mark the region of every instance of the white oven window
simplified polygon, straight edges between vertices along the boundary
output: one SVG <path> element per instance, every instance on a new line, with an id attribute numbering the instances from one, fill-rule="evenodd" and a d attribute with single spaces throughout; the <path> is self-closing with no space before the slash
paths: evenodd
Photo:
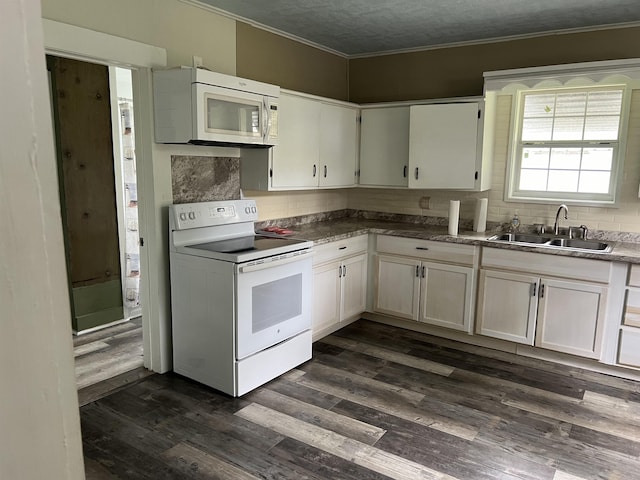
<path id="1" fill-rule="evenodd" d="M 302 311 L 302 274 L 297 274 L 291 276 L 255 286 L 252 289 L 252 333 L 257 333 L 273 326 L 300 315 Z"/>

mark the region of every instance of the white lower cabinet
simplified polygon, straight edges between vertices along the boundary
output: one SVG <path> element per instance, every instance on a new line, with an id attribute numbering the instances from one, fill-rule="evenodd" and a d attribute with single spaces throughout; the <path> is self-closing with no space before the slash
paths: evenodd
<path id="1" fill-rule="evenodd" d="M 563 257 L 548 256 L 532 253 L 484 249 L 483 262 L 480 270 L 476 327 L 477 333 L 501 339 L 595 359 L 599 359 L 602 351 L 602 339 L 606 314 L 609 273 L 609 262 Z M 573 278 L 559 278 L 550 274 L 568 275 L 573 272 Z M 519 271 L 508 271 L 503 268 Z"/>
<path id="2" fill-rule="evenodd" d="M 418 315 L 420 285 L 419 278 L 419 261 L 409 258 L 378 255 L 376 259 L 376 283 L 374 311 L 381 313 L 412 320 L 418 320 Z"/>
<path id="3" fill-rule="evenodd" d="M 617 348 L 617 358 L 616 363 L 625 366 L 640 368 L 640 265 L 635 264 L 629 266 L 629 270 L 626 282 L 625 292 L 624 307 L 622 314 L 622 323 L 619 327 L 619 342 Z"/>
<path id="4" fill-rule="evenodd" d="M 532 345 L 534 341 L 537 303 L 534 291 L 538 286 L 538 277 L 500 271 L 492 271 L 480 269 L 479 283 L 477 321 L 477 333 L 505 340 Z"/>
<path id="5" fill-rule="evenodd" d="M 368 240 L 366 235 L 359 237 L 351 238 L 344 241 L 335 242 L 317 247 L 314 256 L 313 281 L 313 314 L 312 323 L 314 341 L 336 330 L 341 327 L 343 322 L 356 318 L 366 310 L 367 278 L 367 250 Z"/>
<path id="6" fill-rule="evenodd" d="M 475 247 L 468 245 L 459 245 L 386 236 L 377 237 L 377 247 L 374 301 L 373 311 L 384 314 L 466 332 L 472 332 L 473 293 L 475 270 L 473 264 L 476 254 Z M 469 262 L 469 265 L 458 265 L 450 262 Z M 407 253 L 414 255 L 408 258 Z"/>

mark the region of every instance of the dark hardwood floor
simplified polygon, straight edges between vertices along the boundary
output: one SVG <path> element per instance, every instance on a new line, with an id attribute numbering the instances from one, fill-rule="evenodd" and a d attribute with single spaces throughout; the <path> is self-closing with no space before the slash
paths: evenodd
<path id="1" fill-rule="evenodd" d="M 426 479 L 627 480 L 640 479 L 640 383 L 455 342 L 361 320 L 314 344 L 314 359 L 241 398 L 232 398 L 174 374 L 152 375 L 81 408 L 81 416 L 87 479 L 133 478 L 170 479 Z"/>
<path id="2" fill-rule="evenodd" d="M 143 355 L 141 318 L 137 317 L 125 322 L 93 332 L 74 337 L 75 368 L 79 402 L 81 406 L 91 402 L 111 393 L 150 374 L 143 366 Z"/>

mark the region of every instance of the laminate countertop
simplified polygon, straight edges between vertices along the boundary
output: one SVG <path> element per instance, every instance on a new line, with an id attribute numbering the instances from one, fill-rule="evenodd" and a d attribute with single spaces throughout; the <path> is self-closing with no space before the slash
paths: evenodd
<path id="1" fill-rule="evenodd" d="M 470 231 L 461 231 L 455 236 L 449 235 L 447 226 L 418 224 L 354 218 L 342 218 L 294 225 L 288 227 L 294 231 L 294 237 L 312 240 L 317 245 L 365 234 L 380 234 L 434 241 L 476 245 L 488 247 L 531 252 L 543 254 L 575 257 L 640 264 L 640 243 L 623 241 L 599 240 L 613 245 L 613 250 L 608 253 L 603 253 L 591 251 L 582 251 L 556 247 L 531 246 L 527 245 L 487 240 L 499 231 L 489 231 L 481 233 Z"/>

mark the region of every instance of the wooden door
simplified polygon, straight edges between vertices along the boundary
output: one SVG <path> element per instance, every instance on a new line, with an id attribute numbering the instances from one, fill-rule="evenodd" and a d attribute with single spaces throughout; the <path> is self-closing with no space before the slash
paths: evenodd
<path id="1" fill-rule="evenodd" d="M 72 303 L 73 329 L 79 331 L 121 319 L 123 315 L 120 258 L 118 235 L 108 67 L 64 58 L 48 57 L 48 66 L 51 76 L 52 98 L 58 158 L 63 222 Z"/>

